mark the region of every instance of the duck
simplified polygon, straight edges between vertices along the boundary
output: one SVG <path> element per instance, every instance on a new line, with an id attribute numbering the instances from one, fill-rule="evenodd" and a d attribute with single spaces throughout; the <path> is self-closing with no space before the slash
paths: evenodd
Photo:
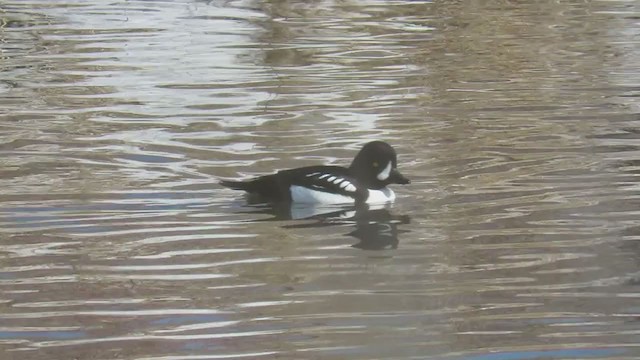
<path id="1" fill-rule="evenodd" d="M 272 174 L 261 176 L 244 181 L 226 180 L 219 181 L 221 185 L 231 189 L 244 191 L 272 203 L 328 205 L 349 204 L 377 204 L 394 202 L 396 196 L 393 190 L 387 186 L 391 184 L 407 185 L 411 181 L 399 172 L 397 165 L 397 155 L 395 149 L 389 144 L 383 141 L 372 141 L 365 144 L 356 155 L 349 167 L 329 165 L 316 165 L 278 171 Z"/>

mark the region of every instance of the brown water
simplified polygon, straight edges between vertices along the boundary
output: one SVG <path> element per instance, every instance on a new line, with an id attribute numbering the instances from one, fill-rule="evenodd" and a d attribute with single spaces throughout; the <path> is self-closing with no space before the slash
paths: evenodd
<path id="1" fill-rule="evenodd" d="M 132 359 L 157 360 L 244 359 L 640 359 L 640 4 L 636 1 L 458 1 L 199 1 L 5 0 L 0 3 L 0 359 Z M 242 195 L 215 185 L 218 178 L 241 178 L 285 168 L 322 163 L 347 165 L 359 147 L 371 139 L 387 140 L 399 150 L 401 171 L 414 181 L 410 186 L 395 186 L 398 200 L 388 208 L 291 220 L 308 215 L 308 209 L 280 212 L 246 205 Z"/>

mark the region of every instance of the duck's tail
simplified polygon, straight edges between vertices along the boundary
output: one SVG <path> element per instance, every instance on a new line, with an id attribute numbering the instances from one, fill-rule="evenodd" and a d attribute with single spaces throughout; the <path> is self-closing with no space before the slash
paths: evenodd
<path id="1" fill-rule="evenodd" d="M 236 190 L 242 190 L 252 194 L 256 194 L 268 198 L 280 196 L 280 187 L 276 177 L 273 175 L 267 175 L 269 176 L 264 176 L 245 181 L 221 180 L 220 185 Z"/>
<path id="2" fill-rule="evenodd" d="M 249 192 L 251 192 L 253 187 L 252 185 L 252 181 L 245 182 L 241 181 L 220 180 L 220 185 L 236 190 L 241 190 Z"/>

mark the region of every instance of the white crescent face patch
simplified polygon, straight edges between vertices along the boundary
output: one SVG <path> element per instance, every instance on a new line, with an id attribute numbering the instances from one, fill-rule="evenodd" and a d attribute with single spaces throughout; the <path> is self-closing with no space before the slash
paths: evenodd
<path id="1" fill-rule="evenodd" d="M 381 181 L 387 180 L 390 175 L 390 174 L 392 167 L 392 163 L 390 162 L 388 162 L 387 166 L 377 175 L 377 179 Z"/>

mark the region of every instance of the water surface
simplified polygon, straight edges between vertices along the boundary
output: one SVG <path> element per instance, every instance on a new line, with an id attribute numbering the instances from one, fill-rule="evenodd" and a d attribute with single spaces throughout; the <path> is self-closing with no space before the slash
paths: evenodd
<path id="1" fill-rule="evenodd" d="M 1 4 L 0 43 L 0 347 L 3 359 L 138 359 L 142 360 L 249 359 L 631 359 L 640 357 L 639 291 L 640 119 L 640 31 L 636 1 L 485 2 L 347 1 L 79 1 L 9 0 Z M 361 146 L 374 138 L 391 142 L 400 154 L 400 168 L 413 184 L 395 187 L 398 198 L 394 205 L 367 210 L 333 209 L 322 212 L 248 205 L 242 195 L 217 185 L 218 178 L 243 178 L 287 168 L 321 163 L 347 165 Z"/>

